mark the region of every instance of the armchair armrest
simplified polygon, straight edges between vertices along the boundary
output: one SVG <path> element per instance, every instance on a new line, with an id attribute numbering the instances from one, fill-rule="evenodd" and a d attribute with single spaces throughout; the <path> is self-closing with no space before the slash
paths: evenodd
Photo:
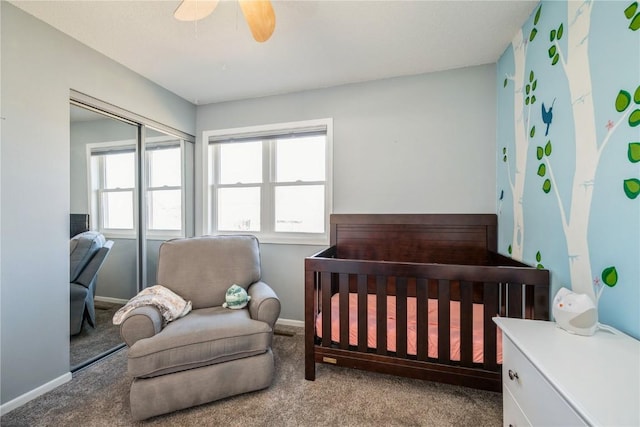
<path id="1" fill-rule="evenodd" d="M 253 319 L 262 321 L 269 324 L 273 328 L 280 314 L 281 308 L 280 301 L 271 287 L 262 281 L 258 281 L 251 285 L 248 289 L 248 294 L 251 298 L 248 304 L 251 318 Z"/>
<path id="2" fill-rule="evenodd" d="M 162 324 L 163 318 L 158 309 L 152 306 L 142 306 L 136 308 L 129 313 L 120 326 L 120 335 L 129 348 L 138 340 L 151 337 L 158 333 L 162 328 Z"/>

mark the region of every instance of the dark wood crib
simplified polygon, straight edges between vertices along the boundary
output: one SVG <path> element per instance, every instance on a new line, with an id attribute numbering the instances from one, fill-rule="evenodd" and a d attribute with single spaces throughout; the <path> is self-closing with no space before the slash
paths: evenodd
<path id="1" fill-rule="evenodd" d="M 500 333 L 491 319 L 495 316 L 549 320 L 549 271 L 528 266 L 497 253 L 497 216 L 491 214 L 337 214 L 330 217 L 331 247 L 305 259 L 305 379 L 315 380 L 315 363 L 323 363 L 497 391 L 501 390 Z"/>

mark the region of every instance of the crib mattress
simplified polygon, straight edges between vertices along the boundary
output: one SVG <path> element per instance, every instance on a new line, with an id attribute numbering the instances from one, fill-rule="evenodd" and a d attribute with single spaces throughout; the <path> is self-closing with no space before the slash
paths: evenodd
<path id="1" fill-rule="evenodd" d="M 478 363 L 483 363 L 483 338 L 484 334 L 483 309 L 483 304 L 473 304 L 473 362 Z M 460 305 L 458 301 L 450 301 L 450 361 L 460 361 Z M 438 299 L 428 299 L 428 358 L 438 358 Z M 407 297 L 407 355 L 417 355 L 417 303 L 415 297 Z M 396 352 L 396 296 L 387 295 L 387 351 Z M 376 295 L 368 293 L 367 300 L 367 321 L 368 329 L 367 340 L 369 348 L 377 348 Z M 356 347 L 358 343 L 358 294 L 349 292 L 349 344 Z M 331 340 L 338 343 L 340 338 L 339 317 L 339 306 L 340 294 L 334 294 L 331 299 Z M 502 340 L 500 328 L 497 332 L 497 363 L 502 364 Z M 319 313 L 316 319 L 316 333 L 321 339 L 322 335 L 322 313 Z"/>

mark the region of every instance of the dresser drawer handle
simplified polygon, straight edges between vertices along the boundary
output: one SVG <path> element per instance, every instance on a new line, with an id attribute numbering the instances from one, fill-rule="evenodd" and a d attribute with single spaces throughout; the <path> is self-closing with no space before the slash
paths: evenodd
<path id="1" fill-rule="evenodd" d="M 520 379 L 519 378 L 518 373 L 511 370 L 509 370 L 508 373 L 510 380 Z"/>

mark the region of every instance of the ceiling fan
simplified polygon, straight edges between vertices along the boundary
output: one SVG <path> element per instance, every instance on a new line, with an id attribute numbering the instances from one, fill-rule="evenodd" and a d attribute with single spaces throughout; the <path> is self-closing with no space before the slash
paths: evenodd
<path id="1" fill-rule="evenodd" d="M 259 42 L 264 42 L 270 38 L 275 28 L 275 15 L 270 0 L 238 0 L 244 16 L 255 40 Z M 218 0 L 183 0 L 174 13 L 175 18 L 182 21 L 196 21 L 204 18 L 211 14 L 218 4 Z"/>

